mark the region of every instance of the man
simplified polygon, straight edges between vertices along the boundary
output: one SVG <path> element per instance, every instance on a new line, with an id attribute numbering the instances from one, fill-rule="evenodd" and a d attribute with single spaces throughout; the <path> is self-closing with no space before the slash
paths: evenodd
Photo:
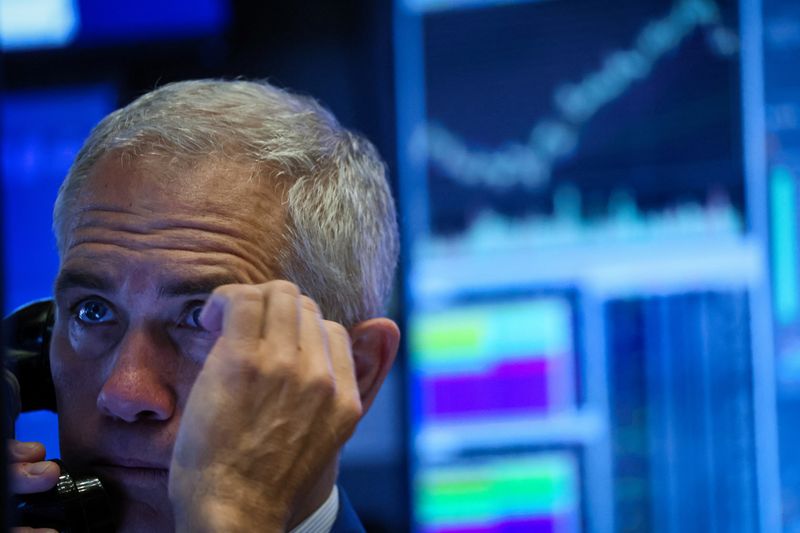
<path id="1" fill-rule="evenodd" d="M 51 362 L 58 404 L 62 458 L 70 468 L 97 474 L 121 492 L 119 531 L 288 531 L 299 526 L 317 531 L 349 531 L 347 504 L 335 486 L 338 451 L 371 404 L 393 362 L 399 342 L 398 326 L 380 315 L 391 286 L 398 250 L 395 212 L 381 160 L 368 141 L 340 127 L 332 115 L 312 100 L 260 82 L 190 81 L 163 86 L 106 117 L 92 132 L 63 182 L 54 210 L 54 227 L 61 263 L 55 286 L 56 317 L 51 348 Z M 42 445 L 11 443 L 12 481 L 17 492 L 38 492 L 54 486 L 59 466 L 45 461 Z"/>

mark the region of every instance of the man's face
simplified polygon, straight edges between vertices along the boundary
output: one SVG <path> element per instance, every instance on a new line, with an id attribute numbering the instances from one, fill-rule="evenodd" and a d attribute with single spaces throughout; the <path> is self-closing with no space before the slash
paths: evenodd
<path id="1" fill-rule="evenodd" d="M 248 170 L 232 164 L 206 164 L 165 173 L 168 164 L 158 159 L 121 164 L 119 157 L 108 156 L 98 162 L 64 221 L 60 268 L 55 289 L 57 316 L 52 341 L 51 358 L 58 403 L 62 457 L 71 469 L 93 472 L 119 489 L 122 497 L 121 531 L 170 531 L 174 525 L 167 493 L 167 468 L 184 406 L 193 383 L 216 338 L 198 326 L 198 314 L 209 292 L 224 283 L 261 283 L 276 277 L 275 252 L 283 224 L 279 200 L 257 190 Z"/>

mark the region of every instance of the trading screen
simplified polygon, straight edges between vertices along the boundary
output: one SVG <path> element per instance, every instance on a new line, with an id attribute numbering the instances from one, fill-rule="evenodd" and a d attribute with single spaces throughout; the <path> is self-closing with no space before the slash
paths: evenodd
<path id="1" fill-rule="evenodd" d="M 533 248 L 640 240 L 709 239 L 742 231 L 744 220 L 744 185 L 741 156 L 741 123 L 736 11 L 706 0 L 676 2 L 534 2 L 470 9 L 433 11 L 421 20 L 425 116 L 411 134 L 408 157 L 424 160 L 425 176 L 419 180 L 427 197 L 424 217 L 414 246 L 423 254 L 477 254 L 505 248 Z"/>
<path id="2" fill-rule="evenodd" d="M 794 532 L 800 531 L 800 455 L 798 451 L 800 404 L 800 263 L 798 253 L 800 215 L 800 185 L 797 180 L 800 173 L 800 72 L 795 68 L 786 68 L 795 63 L 800 51 L 800 5 L 790 0 L 765 0 L 763 4 L 763 28 L 764 118 L 766 134 L 765 174 L 768 185 L 768 196 L 774 327 L 778 409 L 782 516 L 785 531 Z"/>
<path id="3" fill-rule="evenodd" d="M 765 397 L 764 346 L 755 340 L 770 312 L 759 298 L 767 284 L 767 236 L 753 229 L 750 210 L 755 200 L 744 149 L 749 92 L 741 27 L 747 2 L 704 0 L 463 1 L 407 0 L 396 3 L 398 136 L 402 217 L 405 233 L 411 476 L 414 522 L 417 532 L 673 532 L 692 522 L 704 531 L 767 531 L 777 518 L 763 502 L 778 498 L 779 484 L 762 457 L 772 452 Z"/>

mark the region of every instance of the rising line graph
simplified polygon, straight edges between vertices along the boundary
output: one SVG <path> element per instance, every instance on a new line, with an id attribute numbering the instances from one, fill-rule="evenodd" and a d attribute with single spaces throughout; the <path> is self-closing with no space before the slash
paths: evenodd
<path id="1" fill-rule="evenodd" d="M 606 56 L 598 68 L 576 82 L 558 84 L 552 94 L 553 114 L 536 122 L 525 140 L 514 140 L 495 150 L 477 149 L 441 124 L 431 121 L 414 129 L 409 147 L 411 157 L 418 161 L 427 160 L 447 178 L 465 186 L 487 186 L 497 190 L 518 186 L 531 190 L 541 188 L 549 183 L 555 165 L 578 149 L 582 128 L 602 109 L 619 98 L 651 73 L 663 57 L 680 47 L 688 36 L 703 27 L 708 31 L 709 41 L 715 54 L 722 56 L 732 56 L 738 52 L 738 39 L 736 33 L 723 25 L 718 5 L 714 0 L 678 0 L 664 17 L 648 21 L 635 36 L 631 47 L 617 50 Z"/>

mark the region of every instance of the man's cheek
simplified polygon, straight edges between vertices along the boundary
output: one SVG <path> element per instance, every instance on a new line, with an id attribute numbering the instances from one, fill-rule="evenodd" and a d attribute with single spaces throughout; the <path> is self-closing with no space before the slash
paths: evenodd
<path id="1" fill-rule="evenodd" d="M 72 322 L 63 326 L 55 328 L 53 340 L 53 348 L 65 361 L 74 360 L 78 361 L 93 360 L 104 358 L 113 351 L 114 346 L 119 339 L 118 327 L 86 327 Z"/>
<path id="2" fill-rule="evenodd" d="M 97 347 L 87 345 L 86 338 L 76 345 L 67 335 L 55 334 L 52 340 L 50 359 L 52 376 L 55 387 L 59 413 L 60 417 L 73 415 L 72 411 L 78 409 L 88 416 L 88 411 L 96 402 L 97 395 L 102 386 L 103 366 L 103 360 Z"/>
<path id="3" fill-rule="evenodd" d="M 89 363 L 77 364 L 73 361 L 66 362 L 54 355 L 51 359 L 58 415 L 59 437 L 62 459 L 72 468 L 81 469 L 85 468 L 83 461 L 87 454 L 86 450 L 92 449 L 92 441 L 99 437 L 100 417 L 97 408 L 97 397 L 100 385 L 96 382 L 94 373 L 87 367 Z"/>
<path id="4" fill-rule="evenodd" d="M 207 332 L 202 332 L 188 331 L 186 332 L 179 332 L 174 335 L 174 342 L 179 348 L 181 356 L 191 365 L 197 366 L 198 372 L 204 363 L 220 335 Z"/>
<path id="5" fill-rule="evenodd" d="M 196 357 L 202 356 L 201 360 L 204 360 L 208 352 L 204 349 L 196 351 L 190 358 L 191 351 L 185 350 L 179 361 L 175 377 L 171 384 L 177 396 L 177 402 L 182 412 L 192 388 L 204 364 L 197 362 Z"/>

